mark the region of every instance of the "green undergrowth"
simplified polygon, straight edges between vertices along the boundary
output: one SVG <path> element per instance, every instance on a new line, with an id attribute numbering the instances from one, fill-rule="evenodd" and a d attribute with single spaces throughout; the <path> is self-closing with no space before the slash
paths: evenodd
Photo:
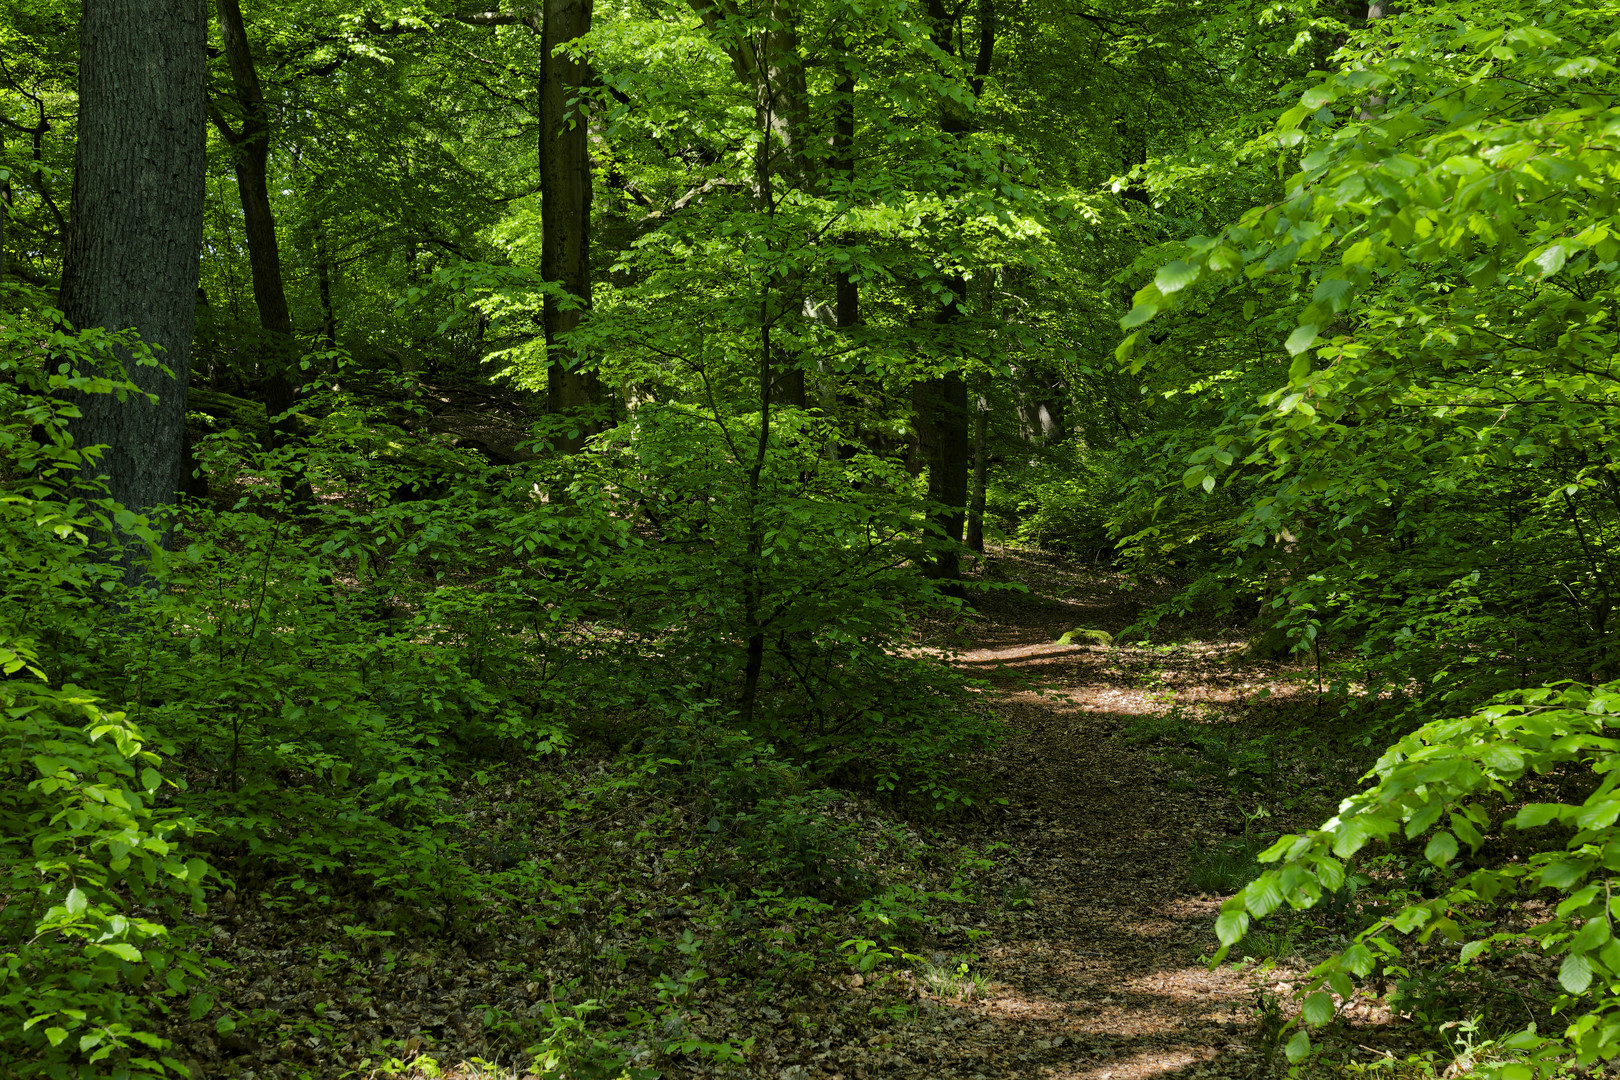
<path id="1" fill-rule="evenodd" d="M 1217 809 L 1213 834 L 1195 840 L 1188 849 L 1186 889 L 1223 898 L 1218 961 L 1280 975 L 1305 989 L 1279 1002 L 1268 988 L 1278 975 L 1267 973 L 1255 1015 L 1262 1047 L 1295 1076 L 1386 1076 L 1414 1080 L 1458 1075 L 1581 1076 L 1579 1039 L 1597 1046 L 1603 1023 L 1576 1022 L 1568 1014 L 1584 1002 L 1602 1003 L 1602 917 L 1573 920 L 1582 907 L 1603 901 L 1579 876 L 1600 865 L 1602 854 L 1578 820 L 1597 821 L 1608 786 L 1573 766 L 1589 744 L 1598 755 L 1611 744 L 1596 735 L 1612 697 L 1573 688 L 1515 696 L 1475 718 L 1438 721 L 1403 737 L 1379 758 L 1367 732 L 1411 730 L 1427 705 L 1318 694 L 1314 668 L 1272 674 L 1277 692 L 1239 707 L 1174 707 L 1126 727 L 1118 737 L 1147 751 L 1173 790 L 1202 792 Z M 1449 813 L 1425 817 L 1403 807 L 1449 800 Z M 1519 763 L 1516 789 L 1492 780 L 1493 770 Z M 1366 822 L 1354 842 L 1334 843 L 1357 818 Z"/>
<path id="2" fill-rule="evenodd" d="M 0 1073 L 49 1077 L 322 1076 L 430 1048 L 504 1055 L 559 1075 L 658 1068 L 676 1060 L 730 1068 L 748 1055 L 751 1002 L 810 1003 L 815 979 L 902 969 L 945 910 L 978 901 L 987 859 L 918 830 L 989 797 L 965 764 L 997 736 L 995 720 L 970 707 L 960 673 L 911 647 L 918 616 L 956 606 L 910 567 L 924 512 L 904 471 L 871 457 L 829 463 L 814 418 L 786 416 L 761 472 L 765 504 L 702 417 L 656 409 L 591 451 L 497 467 L 419 432 L 405 406 L 312 392 L 300 423 L 308 444 L 266 452 L 234 428 L 204 441 L 198 460 L 212 492 L 165 523 L 137 518 L 73 477 L 96 459 L 66 438 L 70 389 L 107 393 L 115 383 L 73 377 L 71 359 L 110 356 L 107 340 L 37 325 L 18 334 L 0 391 L 0 582 L 4 916 L 0 921 Z M 172 550 L 153 543 L 171 525 Z"/>
<path id="3" fill-rule="evenodd" d="M 296 1033 L 357 1070 L 380 1069 L 410 1052 L 439 1058 L 550 1061 L 554 1068 L 640 1076 L 681 1065 L 719 1071 L 745 1061 L 756 1039 L 773 1031 L 768 1009 L 813 1027 L 829 1017 L 831 981 L 857 972 L 878 980 L 860 1007 L 883 1010 L 896 1004 L 880 988 L 886 973 L 906 968 L 939 924 L 986 897 L 990 861 L 972 849 L 937 844 L 869 799 L 813 785 L 771 750 L 722 731 L 699 731 L 686 760 L 643 751 L 615 760 L 561 755 L 542 765 L 515 762 L 460 778 L 446 789 L 450 874 L 437 894 L 412 899 L 332 878 L 303 893 L 283 881 L 245 902 L 237 921 L 294 931 L 301 960 L 295 983 L 324 986 L 325 1012 L 352 1017 L 389 999 L 401 979 L 460 995 L 461 1027 L 424 1015 L 418 1033 L 357 1039 L 307 1006 L 255 1012 L 244 1000 L 273 997 L 288 971 L 256 961 L 252 950 L 218 949 L 240 987 L 204 1016 L 262 1054 L 272 1049 L 286 1075 L 299 1075 Z"/>

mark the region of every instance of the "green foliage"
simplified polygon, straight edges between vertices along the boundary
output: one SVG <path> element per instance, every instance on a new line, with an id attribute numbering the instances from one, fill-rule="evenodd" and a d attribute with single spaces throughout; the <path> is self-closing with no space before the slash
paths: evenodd
<path id="1" fill-rule="evenodd" d="M 0 930 L 0 1065 L 12 1076 L 157 1076 L 178 1066 L 162 1053 L 167 1044 L 150 1030 L 148 1012 L 155 999 L 183 997 L 203 974 L 198 958 L 171 939 L 170 928 L 142 911 L 173 918 L 201 902 L 207 866 L 198 858 L 186 858 L 178 839 L 196 829 L 193 820 L 156 806 L 162 781 L 159 756 L 144 749 L 139 733 L 120 713 L 102 711 L 94 697 L 71 686 L 57 691 L 42 684 L 21 658 L 0 646 L 8 681 L 0 682 L 0 739 L 0 867 L 7 901 Z"/>
<path id="2" fill-rule="evenodd" d="M 1615 792 L 1613 717 L 1620 706 L 1620 688 L 1612 684 L 1593 689 L 1570 685 L 1514 693 L 1466 718 L 1435 721 L 1397 743 L 1378 761 L 1373 787 L 1346 800 L 1338 816 L 1308 835 L 1283 837 L 1261 857 L 1282 863 L 1223 904 L 1217 930 L 1227 946 L 1246 934 L 1251 919 L 1267 916 L 1283 904 L 1308 909 L 1345 885 L 1347 862 L 1372 841 L 1423 843 L 1422 857 L 1441 872 L 1427 896 L 1412 896 L 1359 934 L 1349 948 L 1313 969 L 1307 993 L 1349 995 L 1356 981 L 1405 964 L 1396 934 L 1427 941 L 1436 935 L 1459 944 L 1458 971 L 1487 954 L 1534 950 L 1560 958 L 1558 1010 L 1573 1017 L 1561 1039 L 1527 1033 L 1503 1045 L 1532 1052 L 1529 1062 L 1489 1067 L 1488 1076 L 1549 1076 L 1561 1055 L 1572 1054 L 1584 1065 L 1620 1054 L 1620 949 L 1609 930 L 1608 898 L 1614 866 L 1613 826 L 1620 804 Z M 1568 774 L 1588 793 L 1577 802 L 1526 802 L 1509 816 L 1509 800 L 1547 774 Z M 1515 915 L 1546 889 L 1558 898 L 1549 918 L 1529 925 Z M 1509 828 L 1525 834 L 1526 849 L 1509 854 L 1487 840 Z M 1304 1014 L 1315 1027 L 1332 1017 L 1332 1009 Z"/>
<path id="3" fill-rule="evenodd" d="M 1505 10 L 1453 3 L 1382 20 L 1353 39 L 1332 75 L 1306 88 L 1269 138 L 1294 171 L 1284 198 L 1250 211 L 1215 235 L 1190 239 L 1140 292 L 1124 324 L 1132 329 L 1167 311 L 1197 312 L 1208 321 L 1152 342 L 1136 329 L 1119 350 L 1134 368 L 1185 349 L 1225 370 L 1205 385 L 1221 393 L 1217 416 L 1186 432 L 1182 484 L 1222 498 L 1205 505 L 1227 519 L 1232 557 L 1220 573 L 1240 593 L 1256 582 L 1263 598 L 1300 612 L 1298 625 L 1368 656 L 1370 680 L 1440 691 L 1460 702 L 1558 675 L 1604 676 L 1611 659 L 1609 557 L 1597 538 L 1612 527 L 1612 390 L 1602 369 L 1614 345 L 1609 309 L 1620 281 L 1610 221 L 1614 194 L 1612 20 L 1599 12 L 1525 3 Z"/>
<path id="4" fill-rule="evenodd" d="M 1122 491 L 1111 457 L 1073 444 L 1039 452 L 1026 462 L 1012 461 L 995 473 L 987 495 L 986 514 L 999 523 L 1003 532 L 1017 541 L 1061 554 L 1105 560 L 1115 552 L 1112 531 L 1116 528 Z M 1027 448 L 1013 448 L 1011 455 L 1028 454 Z"/>
<path id="5" fill-rule="evenodd" d="M 93 554 L 114 542 L 114 525 L 134 539 L 153 535 L 128 513 L 69 483 L 79 467 L 96 459 L 73 446 L 64 425 L 75 413 L 64 392 L 126 392 L 122 381 L 80 378 L 72 369 L 87 360 L 106 363 L 114 337 L 96 331 L 72 335 L 48 312 L 0 328 L 0 510 L 0 823 L 0 1036 L 0 1066 L 8 1075 L 153 1077 L 184 1069 L 163 1053 L 169 1044 L 153 1031 L 152 1006 L 186 995 L 203 974 L 198 959 L 173 934 L 177 918 L 201 904 L 208 867 L 181 845 L 198 825 L 170 805 L 159 755 L 145 748 L 141 731 L 120 711 L 106 708 L 97 693 L 63 682 L 45 641 L 68 633 L 91 638 L 107 613 L 85 594 L 118 581 Z"/>
<path id="6" fill-rule="evenodd" d="M 1114 643 L 1114 637 L 1106 631 L 1095 629 L 1079 628 L 1064 632 L 1057 640 L 1058 645 L 1084 645 L 1099 646 L 1105 648 L 1111 647 Z"/>

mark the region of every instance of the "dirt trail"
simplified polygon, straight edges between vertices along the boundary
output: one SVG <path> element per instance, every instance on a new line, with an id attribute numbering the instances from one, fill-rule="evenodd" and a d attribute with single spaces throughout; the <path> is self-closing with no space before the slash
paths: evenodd
<path id="1" fill-rule="evenodd" d="M 1236 807 L 1213 804 L 1199 792 L 1173 792 L 1151 757 L 1113 737 L 1124 726 L 1179 702 L 1232 700 L 1235 668 L 1211 665 L 1233 646 L 1188 647 L 1177 657 L 1147 649 L 1055 645 L 1057 636 L 1079 626 L 1116 632 L 1132 621 L 1128 597 L 1082 578 L 1068 581 L 1061 602 L 1008 593 L 980 606 L 985 618 L 959 661 L 992 681 L 995 708 L 1008 722 L 1009 734 L 993 763 L 1010 804 L 990 827 L 991 837 L 1016 847 L 1031 902 L 1010 920 L 988 922 L 992 935 L 969 947 L 982 956 L 990 981 L 973 1001 L 940 1003 L 911 1055 L 910 1076 L 1095 1080 L 1249 1076 L 1258 1067 L 1249 976 L 1228 969 L 1210 972 L 1196 959 L 1212 940 L 1218 900 L 1189 896 L 1184 877 L 1191 830 L 1241 831 Z M 1063 698 L 1032 691 L 1030 682 L 1062 692 Z"/>

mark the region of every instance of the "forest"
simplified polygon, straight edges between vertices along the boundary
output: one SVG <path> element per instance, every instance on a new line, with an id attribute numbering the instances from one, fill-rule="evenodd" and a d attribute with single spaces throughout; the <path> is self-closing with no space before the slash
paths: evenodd
<path id="1" fill-rule="evenodd" d="M 462 6 L 449 0 L 0 0 L 0 1076 L 24 1078 L 1023 1080 L 1365 1077 L 1537 1080 L 1607 1076 L 1620 1041 L 1620 610 L 1620 4 L 1607 0 L 542 0 Z"/>

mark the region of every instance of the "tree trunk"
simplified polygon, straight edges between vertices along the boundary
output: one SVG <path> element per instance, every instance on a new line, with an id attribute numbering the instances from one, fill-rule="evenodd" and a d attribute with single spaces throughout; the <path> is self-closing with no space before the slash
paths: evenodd
<path id="1" fill-rule="evenodd" d="M 963 533 L 970 463 L 967 388 L 961 371 L 956 371 L 918 385 L 913 399 L 918 408 L 920 446 L 929 465 L 929 497 L 944 507 L 938 522 L 951 542 L 960 543 Z M 974 95 L 980 94 L 992 62 L 995 24 L 992 0 L 980 0 L 977 54 L 970 89 Z M 934 43 L 945 53 L 955 55 L 955 36 L 952 18 L 943 0 L 928 0 L 927 10 L 932 21 Z M 966 278 L 958 273 L 945 280 L 951 297 L 935 315 L 935 323 L 947 328 L 960 320 L 967 296 Z M 941 132 L 959 140 L 971 130 L 971 117 L 959 102 L 948 98 L 940 101 Z M 934 578 L 950 581 L 960 580 L 960 553 L 953 547 L 941 552 L 927 571 Z"/>
<path id="2" fill-rule="evenodd" d="M 549 295 L 544 302 L 543 323 L 547 346 L 549 411 L 560 416 L 576 415 L 600 403 L 600 389 L 595 372 L 586 366 L 586 359 L 566 341 L 591 306 L 590 227 L 592 188 L 587 121 L 580 95 L 589 77 L 588 65 L 557 53 L 557 46 L 586 34 L 591 28 L 593 0 L 544 0 L 542 23 L 539 152 L 542 217 L 541 276 L 561 284 L 579 303 L 567 311 Z M 565 452 L 577 452 L 594 426 L 583 421 L 574 436 L 563 439 L 558 446 Z"/>
<path id="3" fill-rule="evenodd" d="M 929 577 L 956 582 L 960 577 L 960 554 L 955 545 L 962 541 L 970 462 L 969 441 L 968 397 L 966 383 L 960 372 L 949 372 L 941 377 L 913 384 L 913 403 L 917 413 L 920 449 L 928 467 L 928 497 L 941 506 L 935 519 L 949 543 L 924 570 Z"/>
<path id="4" fill-rule="evenodd" d="M 327 239 L 327 230 L 323 216 L 315 221 L 314 232 L 317 276 L 322 318 L 322 338 L 328 350 L 335 350 L 337 345 L 335 309 L 332 296 L 331 263 Z"/>
<path id="5" fill-rule="evenodd" d="M 805 64 L 797 31 L 799 16 L 798 0 L 766 0 L 763 29 L 740 36 L 735 30 L 742 17 L 733 0 L 689 0 L 690 6 L 703 19 L 717 45 L 725 51 L 737 77 L 754 97 L 756 121 L 764 142 L 763 164 L 771 184 L 755 183 L 763 200 L 771 197 L 766 192 L 815 187 L 818 178 L 810 156 L 810 106 Z M 778 347 L 779 362 L 771 390 L 771 402 L 801 408 L 808 407 L 808 394 L 802 357 L 787 355 Z M 773 284 L 773 290 L 783 297 L 783 312 L 798 309 L 790 302 L 802 289 L 802 281 L 785 277 Z"/>
<path id="6" fill-rule="evenodd" d="M 852 200 L 856 175 L 854 154 L 855 112 L 857 81 L 854 69 L 845 62 L 840 81 L 834 91 L 835 97 L 829 145 L 830 152 L 829 169 L 833 183 L 845 186 Z M 844 263 L 834 276 L 834 326 L 845 332 L 861 323 L 859 287 Z M 838 398 L 839 422 L 846 432 L 853 434 L 854 420 L 859 407 L 859 398 L 847 388 Z M 846 460 L 853 458 L 860 448 L 854 441 L 833 446 L 833 454 Z M 854 238 L 845 232 L 834 240 L 840 246 L 852 245 Z M 840 39 L 836 46 L 841 58 L 848 53 L 848 44 Z"/>
<path id="7" fill-rule="evenodd" d="M 12 205 L 12 191 L 8 172 L 5 177 L 0 177 L 0 284 L 4 283 L 6 264 L 5 248 L 6 228 Z M 3 159 L 4 133 L 0 130 L 0 159 Z"/>
<path id="8" fill-rule="evenodd" d="M 197 302 L 205 175 L 205 74 L 206 26 L 201 6 L 186 0 L 98 0 L 84 4 L 81 12 L 78 129 L 69 231 L 59 305 L 74 327 L 134 328 L 173 373 L 154 367 L 130 366 L 128 377 L 156 399 L 100 394 L 76 396 L 82 416 L 69 424 L 77 445 L 107 445 L 96 471 L 107 474 L 111 496 L 130 510 L 146 515 L 174 502 L 185 444 L 184 414 Z"/>
<path id="9" fill-rule="evenodd" d="M 982 554 L 984 550 L 983 523 L 986 499 L 987 465 L 987 435 L 988 401 L 981 395 L 977 398 L 974 421 L 973 462 L 972 481 L 965 537 L 965 545 L 976 553 Z"/>
<path id="10" fill-rule="evenodd" d="M 284 286 L 276 226 L 270 202 L 268 180 L 270 122 L 238 0 L 217 0 L 217 15 L 232 80 L 232 97 L 239 115 L 239 128 L 233 132 L 226 118 L 215 109 L 212 119 L 232 149 L 233 166 L 244 216 L 245 241 L 248 251 L 254 298 L 265 337 L 260 358 L 266 373 L 260 393 L 272 419 L 293 407 L 294 397 L 291 369 L 298 352 Z M 273 425 L 273 441 L 280 445 L 289 433 L 290 420 Z"/>

